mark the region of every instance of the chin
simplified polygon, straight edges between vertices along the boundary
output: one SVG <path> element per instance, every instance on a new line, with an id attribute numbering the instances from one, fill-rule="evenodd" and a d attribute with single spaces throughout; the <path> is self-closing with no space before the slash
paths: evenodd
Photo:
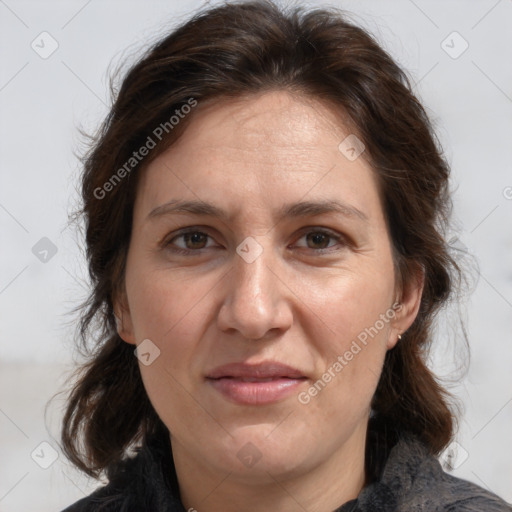
<path id="1" fill-rule="evenodd" d="M 315 447 L 310 447 L 296 440 L 292 433 L 283 431 L 283 436 L 273 436 L 272 429 L 276 428 L 276 424 L 270 425 L 266 424 L 241 428 L 232 432 L 233 437 L 229 436 L 225 443 L 214 448 L 210 445 L 209 453 L 214 455 L 214 464 L 221 465 L 224 471 L 232 472 L 232 477 L 247 480 L 254 484 L 290 478 L 302 473 L 315 464 L 314 456 L 319 450 Z"/>

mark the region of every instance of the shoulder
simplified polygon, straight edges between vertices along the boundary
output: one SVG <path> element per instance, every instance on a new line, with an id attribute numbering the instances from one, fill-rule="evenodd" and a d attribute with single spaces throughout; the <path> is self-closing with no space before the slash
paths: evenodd
<path id="1" fill-rule="evenodd" d="M 482 511 L 489 512 L 512 512 L 512 506 L 493 493 L 473 483 L 446 473 L 441 469 L 443 472 L 441 490 L 444 496 L 445 502 L 445 510 L 451 512 L 478 512 Z"/>
<path id="2" fill-rule="evenodd" d="M 378 445 L 376 453 L 381 453 L 382 457 L 371 459 L 378 469 L 372 481 L 362 490 L 357 499 L 341 508 L 339 512 L 489 512 L 512 512 L 512 507 L 495 494 L 473 483 L 445 472 L 437 458 L 431 453 L 427 445 L 411 434 L 400 432 L 394 439 L 389 452 L 386 443 Z"/>
<path id="3" fill-rule="evenodd" d="M 132 496 L 132 491 L 133 485 L 129 484 L 136 476 L 135 471 L 133 471 L 134 467 L 139 461 L 136 459 L 130 463 L 125 465 L 108 484 L 97 488 L 94 492 L 70 505 L 61 512 L 114 512 L 128 510 L 127 506 L 129 501 L 133 501 Z"/>
<path id="4" fill-rule="evenodd" d="M 108 485 L 98 489 L 91 494 L 79 500 L 65 508 L 62 512 L 113 512 L 122 510 L 125 499 L 124 495 L 113 493 Z"/>
<path id="5" fill-rule="evenodd" d="M 137 510 L 137 506 L 143 505 L 139 501 L 144 494 L 141 490 L 145 487 L 144 477 L 152 468 L 148 467 L 146 453 L 142 449 L 133 457 L 126 458 L 120 462 L 110 471 L 108 484 L 102 486 L 98 488 L 91 494 L 77 501 L 66 508 L 61 512 L 121 512 Z M 148 495 L 152 494 L 151 490 L 148 487 Z"/>
<path id="6" fill-rule="evenodd" d="M 414 510 L 456 512 L 512 512 L 512 506 L 493 493 L 473 483 L 445 472 L 437 458 L 428 453 L 427 447 L 415 439 L 410 438 L 401 441 L 392 451 L 383 476 L 389 485 L 395 485 L 400 481 L 402 493 L 397 498 L 398 505 L 397 510 L 409 511 Z"/>
<path id="7" fill-rule="evenodd" d="M 180 512 L 184 510 L 179 498 L 179 492 L 172 455 L 171 446 L 168 435 L 163 432 L 145 439 L 143 446 L 138 449 L 135 456 L 124 459 L 108 472 L 109 483 L 99 488 L 89 495 L 68 506 L 63 512 L 138 512 L 144 510 L 174 512 Z"/>

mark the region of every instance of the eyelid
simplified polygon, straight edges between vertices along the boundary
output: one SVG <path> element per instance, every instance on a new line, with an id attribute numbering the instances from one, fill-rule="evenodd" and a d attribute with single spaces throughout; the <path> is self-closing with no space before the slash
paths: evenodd
<path id="1" fill-rule="evenodd" d="M 346 246 L 353 245 L 351 239 L 346 235 L 321 226 L 305 226 L 299 230 L 299 236 L 295 237 L 294 244 L 306 235 L 310 233 L 320 233 L 329 237 L 339 244 Z M 213 237 L 210 233 L 211 228 L 200 226 L 189 226 L 174 232 L 169 236 L 164 237 L 160 244 L 164 249 L 168 247 L 174 239 L 181 237 L 190 233 L 199 233 L 207 236 L 208 238 L 213 239 Z M 169 250 L 178 254 L 201 254 L 204 250 L 216 247 L 206 247 L 199 249 L 185 249 L 178 247 Z M 305 247 L 300 247 L 303 249 L 308 249 L 314 253 L 321 254 L 335 251 L 340 249 L 334 249 L 335 246 L 318 249 L 313 249 Z"/>
<path id="2" fill-rule="evenodd" d="M 343 234 L 325 227 L 317 226 L 308 226 L 301 229 L 298 237 L 294 243 L 298 240 L 310 233 L 320 233 L 329 237 L 333 240 L 339 245 L 340 244 L 344 246 L 353 245 L 351 241 L 347 236 Z M 338 250 L 334 246 L 328 247 L 321 249 L 310 249 L 306 247 L 302 247 L 312 251 L 319 254 L 331 252 Z"/>
<path id="3" fill-rule="evenodd" d="M 209 228 L 200 226 L 189 226 L 191 227 L 186 227 L 174 232 L 170 236 L 165 236 L 159 244 L 161 246 L 164 248 L 168 247 L 174 239 L 178 238 L 191 233 L 199 233 L 205 235 L 211 239 L 214 237 L 209 233 Z M 191 253 L 195 252 L 198 253 L 206 248 L 194 250 L 179 248 L 179 247 L 171 250 L 176 250 L 176 252 Z"/>

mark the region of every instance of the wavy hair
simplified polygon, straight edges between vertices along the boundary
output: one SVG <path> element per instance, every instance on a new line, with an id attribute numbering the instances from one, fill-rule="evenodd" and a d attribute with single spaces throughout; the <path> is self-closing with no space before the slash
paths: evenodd
<path id="1" fill-rule="evenodd" d="M 127 172 L 120 171 L 158 125 L 169 121 L 170 116 L 193 98 L 200 104 L 208 100 L 235 98 L 277 89 L 317 98 L 345 117 L 366 147 L 366 155 L 377 177 L 391 238 L 398 286 L 409 281 L 420 267 L 424 273 L 424 288 L 418 316 L 399 342 L 387 355 L 372 405 L 374 417 L 385 430 L 401 429 L 417 436 L 437 455 L 451 440 L 456 418 L 450 407 L 450 396 L 426 366 L 425 355 L 432 339 L 432 322 L 440 307 L 449 299 L 459 268 L 451 256 L 444 235 L 451 209 L 448 181 L 450 171 L 428 116 L 414 93 L 408 76 L 370 34 L 350 21 L 343 11 L 333 8 L 306 9 L 301 7 L 285 10 L 272 3 L 258 0 L 232 3 L 202 10 L 151 46 L 125 74 L 109 112 L 82 159 L 81 208 L 77 214 L 85 223 L 86 256 L 93 289 L 80 310 L 79 335 L 88 359 L 79 367 L 75 382 L 68 395 L 61 435 L 62 451 L 79 468 L 90 476 L 110 475 L 133 447 L 164 426 L 147 397 L 132 346 L 124 342 L 117 333 L 113 308 L 114 298 L 122 291 L 138 176 L 151 160 L 173 144 L 194 117 L 193 111 L 181 120 L 143 160 Z M 111 182 L 116 172 L 121 179 Z"/>

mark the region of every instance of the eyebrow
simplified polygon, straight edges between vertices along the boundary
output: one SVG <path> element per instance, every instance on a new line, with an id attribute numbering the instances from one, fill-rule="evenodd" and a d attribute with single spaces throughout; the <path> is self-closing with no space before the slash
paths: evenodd
<path id="1" fill-rule="evenodd" d="M 336 213 L 348 218 L 357 218 L 364 221 L 368 221 L 368 217 L 364 212 L 353 206 L 337 200 L 322 200 L 318 201 L 309 201 L 292 203 L 284 205 L 276 211 L 276 219 L 281 220 L 284 218 L 296 218 L 321 215 L 323 214 Z M 228 213 L 219 207 L 207 202 L 194 200 L 172 200 L 155 208 L 148 214 L 146 220 L 154 219 L 166 215 L 184 213 L 202 216 L 210 216 L 224 221 L 228 221 L 230 217 Z"/>

